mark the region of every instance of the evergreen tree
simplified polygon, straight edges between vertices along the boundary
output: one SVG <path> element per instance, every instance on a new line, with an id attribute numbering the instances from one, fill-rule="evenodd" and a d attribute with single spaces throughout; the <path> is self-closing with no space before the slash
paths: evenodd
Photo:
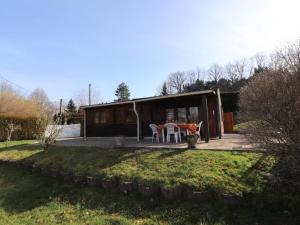
<path id="1" fill-rule="evenodd" d="M 71 114 L 76 114 L 77 113 L 77 109 L 75 104 L 73 100 L 74 99 L 70 99 L 67 105 L 67 110 L 66 111 Z"/>
<path id="2" fill-rule="evenodd" d="M 184 91 L 182 92 L 192 92 L 205 90 L 205 82 L 203 80 L 197 79 L 195 80 L 197 81 L 190 83 L 189 83 L 185 85 L 184 86 Z"/>
<path id="3" fill-rule="evenodd" d="M 166 82 L 164 82 L 162 87 L 161 94 L 161 95 L 166 96 L 164 95 L 168 95 L 167 86 Z"/>
<path id="4" fill-rule="evenodd" d="M 118 87 L 115 92 L 115 97 L 116 95 L 117 99 L 116 101 L 125 101 L 129 100 L 130 96 L 130 94 L 129 87 L 123 82 L 119 84 Z"/>
<path id="5" fill-rule="evenodd" d="M 78 120 L 77 122 L 79 116 L 76 105 L 75 104 L 73 100 L 74 99 L 70 99 L 67 105 L 66 110 L 66 114 L 63 115 L 64 120 L 66 120 L 67 124 L 72 124 L 78 122 Z"/>

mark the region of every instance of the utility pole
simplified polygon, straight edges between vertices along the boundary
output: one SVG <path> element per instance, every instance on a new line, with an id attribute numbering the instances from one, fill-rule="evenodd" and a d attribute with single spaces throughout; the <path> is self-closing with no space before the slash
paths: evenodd
<path id="1" fill-rule="evenodd" d="M 62 110 L 62 99 L 60 99 L 60 109 L 59 113 L 61 116 Z"/>
<path id="2" fill-rule="evenodd" d="M 59 117 L 59 124 L 63 123 L 62 122 L 62 101 L 64 100 L 60 99 L 60 104 Z"/>
<path id="3" fill-rule="evenodd" d="M 91 105 L 91 84 L 89 84 L 89 105 Z"/>

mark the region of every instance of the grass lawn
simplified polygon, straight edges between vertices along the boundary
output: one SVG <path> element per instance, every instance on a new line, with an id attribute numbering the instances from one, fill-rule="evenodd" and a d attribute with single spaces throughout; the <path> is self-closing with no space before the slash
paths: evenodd
<path id="1" fill-rule="evenodd" d="M 0 160 L 29 160 L 36 164 L 68 170 L 78 174 L 100 175 L 104 177 L 115 177 L 122 180 L 130 180 L 147 183 L 151 182 L 170 187 L 187 186 L 197 190 L 214 189 L 224 193 L 238 194 L 252 193 L 257 204 L 251 204 L 247 198 L 238 205 L 227 205 L 218 200 L 199 204 L 186 201 L 167 202 L 158 198 L 145 198 L 137 194 L 128 196 L 121 195 L 118 191 L 112 190 L 108 192 L 100 188 L 94 187 L 83 187 L 72 184 L 60 183 L 56 180 L 27 172 L 12 165 L 0 164 L 0 224 L 155 224 L 194 224 L 300 224 L 298 213 L 300 206 L 299 186 L 291 185 L 291 181 L 299 181 L 300 169 L 297 173 L 294 167 L 299 169 L 300 159 L 292 164 L 290 159 L 283 161 L 278 156 L 259 153 L 239 153 L 220 151 L 202 151 L 194 150 L 180 151 L 158 150 L 154 151 L 140 150 L 104 150 L 93 148 L 53 147 L 47 152 L 42 151 L 39 146 L 24 142 L 14 142 L 8 149 L 0 142 Z M 286 178 L 291 178 L 286 183 L 284 179 L 280 179 L 282 186 L 274 185 L 265 174 L 274 173 L 279 170 Z M 294 168 L 283 167 L 278 165 L 287 165 Z"/>
<path id="2" fill-rule="evenodd" d="M 105 150 L 94 148 L 53 147 L 47 152 L 41 151 L 40 146 L 25 145 L 22 141 L 20 145 L 15 145 L 8 148 L 0 148 L 0 159 L 9 160 L 32 160 L 35 164 L 47 167 L 54 167 L 70 171 L 79 175 L 101 175 L 102 177 L 109 178 L 113 177 L 123 181 L 134 181 L 140 183 L 152 183 L 171 188 L 182 186 L 201 191 L 208 189 L 216 190 L 220 192 L 240 195 L 243 193 L 254 192 L 258 192 L 263 188 L 266 181 L 263 176 L 250 169 L 259 162 L 263 166 L 264 171 L 270 171 L 275 161 L 275 157 L 271 156 L 266 157 L 259 153 L 241 153 L 188 150 L 184 151 L 176 150 L 172 151 L 168 150 L 109 150 Z"/>
<path id="3" fill-rule="evenodd" d="M 29 145 L 34 143 L 36 141 L 34 140 L 22 140 L 20 141 L 16 141 L 4 142 L 0 142 L 0 149 L 2 149 L 6 147 L 6 144 L 8 145 L 7 147 L 16 146 Z"/>
<path id="4" fill-rule="evenodd" d="M 108 192 L 104 190 L 96 188 L 76 186 L 72 184 L 63 184 L 53 179 L 44 177 L 36 174 L 32 174 L 10 165 L 0 165 L 0 224 L 12 225 L 25 224 L 73 224 L 122 225 L 152 225 L 156 224 L 167 225 L 234 224 L 296 224 L 300 221 L 283 212 L 275 212 L 268 208 L 261 210 L 255 207 L 251 208 L 246 204 L 243 206 L 228 206 L 215 202 L 198 204 L 185 202 L 175 202 L 171 203 L 155 199 L 153 200 L 145 199 L 139 196 L 124 196 L 112 190 Z"/>

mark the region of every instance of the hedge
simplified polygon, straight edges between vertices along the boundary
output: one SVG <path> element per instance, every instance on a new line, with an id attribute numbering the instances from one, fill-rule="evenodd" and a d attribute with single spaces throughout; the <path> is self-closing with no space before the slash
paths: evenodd
<path id="1" fill-rule="evenodd" d="M 37 118 L 22 118 L 6 116 L 0 116 L 0 141 L 5 141 L 7 138 L 7 130 L 6 132 L 7 123 L 11 121 L 15 125 L 19 127 L 19 129 L 15 130 L 12 135 L 12 140 L 26 140 L 33 139 L 35 138 L 36 128 L 36 122 Z"/>

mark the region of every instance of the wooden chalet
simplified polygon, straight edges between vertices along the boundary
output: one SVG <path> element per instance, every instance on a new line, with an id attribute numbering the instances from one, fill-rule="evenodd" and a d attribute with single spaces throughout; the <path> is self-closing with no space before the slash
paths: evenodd
<path id="1" fill-rule="evenodd" d="M 114 137 L 119 136 L 132 137 L 136 137 L 137 141 L 141 140 L 152 135 L 152 131 L 149 127 L 150 123 L 159 124 L 163 124 L 167 122 L 184 123 L 198 123 L 203 120 L 203 125 L 201 129 L 201 135 L 207 143 L 210 138 L 222 137 L 223 130 L 222 113 L 221 97 L 219 89 L 177 94 L 172 94 L 164 96 L 159 96 L 135 99 L 122 102 L 116 102 L 101 104 L 80 106 L 84 113 L 84 124 L 83 129 L 84 137 Z"/>

